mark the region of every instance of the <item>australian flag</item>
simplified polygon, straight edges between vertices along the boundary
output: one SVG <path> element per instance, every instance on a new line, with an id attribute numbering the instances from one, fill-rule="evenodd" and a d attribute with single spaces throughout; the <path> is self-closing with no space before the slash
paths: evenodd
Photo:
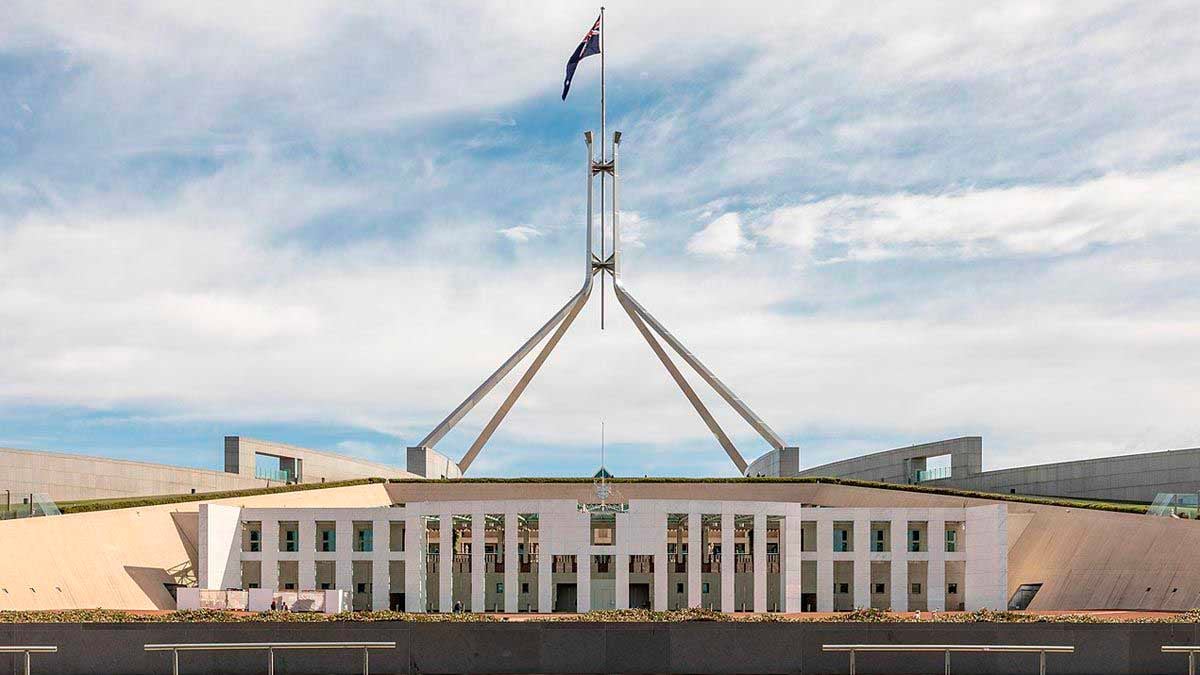
<path id="1" fill-rule="evenodd" d="M 599 17 L 593 26 L 587 33 L 577 48 L 572 54 L 566 66 L 566 73 L 562 95 L 562 100 L 566 99 L 577 65 L 581 59 L 601 52 L 601 21 Z"/>

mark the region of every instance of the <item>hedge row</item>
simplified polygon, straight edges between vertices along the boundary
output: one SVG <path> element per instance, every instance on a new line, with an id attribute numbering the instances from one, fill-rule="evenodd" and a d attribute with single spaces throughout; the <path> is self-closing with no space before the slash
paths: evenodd
<path id="1" fill-rule="evenodd" d="M 136 508 L 170 504 L 293 492 L 360 485 L 385 482 L 384 478 L 364 478 L 342 481 L 319 483 L 305 483 L 270 487 L 188 494 L 166 495 L 67 502 L 58 503 L 59 510 L 65 514 L 128 508 Z"/>
<path id="2" fill-rule="evenodd" d="M 1141 514 L 1146 514 L 1147 505 L 1138 503 L 1125 503 L 998 493 L 932 486 L 899 484 L 834 477 L 813 476 L 809 477 L 675 478 L 668 477 L 612 478 L 609 483 L 635 484 L 694 483 L 701 484 L 740 483 L 785 484 L 825 484 L 920 493 L 990 500 Z M 480 478 L 438 479 L 390 478 L 389 483 L 441 483 L 592 484 L 592 478 L 538 477 L 522 477 L 518 478 Z"/>
<path id="3" fill-rule="evenodd" d="M 525 621 L 568 622 L 652 622 L 656 623 L 701 621 L 754 623 L 767 622 L 880 623 L 1148 623 L 1190 624 L 1200 623 L 1200 609 L 1159 617 L 1125 619 L 1087 614 L 1042 615 L 1019 612 L 983 610 L 963 613 L 922 613 L 919 619 L 911 614 L 896 614 L 876 609 L 862 609 L 851 612 L 810 617 L 773 614 L 727 614 L 699 608 L 668 611 L 630 610 L 607 610 L 576 614 L 527 617 Z M 388 611 L 343 613 L 334 615 L 279 611 L 256 613 L 207 610 L 146 613 L 96 609 L 91 610 L 39 611 L 0 611 L 0 623 L 308 623 L 401 621 L 406 622 L 497 622 L 509 620 L 501 615 L 465 613 L 409 613 Z"/>

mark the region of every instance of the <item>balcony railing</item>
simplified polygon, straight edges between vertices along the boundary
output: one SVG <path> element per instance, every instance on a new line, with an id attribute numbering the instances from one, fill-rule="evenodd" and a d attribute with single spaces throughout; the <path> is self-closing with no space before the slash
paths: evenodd
<path id="1" fill-rule="evenodd" d="M 943 479 L 951 477 L 951 467 L 940 467 L 937 468 L 915 471 L 913 475 L 914 483 Z"/>
<path id="2" fill-rule="evenodd" d="M 701 569 L 702 573 L 719 573 L 721 570 L 721 554 L 717 553 L 704 556 L 701 563 Z"/>
<path id="3" fill-rule="evenodd" d="M 577 573 L 577 558 L 574 556 L 553 556 L 553 567 L 552 571 L 555 573 Z"/>

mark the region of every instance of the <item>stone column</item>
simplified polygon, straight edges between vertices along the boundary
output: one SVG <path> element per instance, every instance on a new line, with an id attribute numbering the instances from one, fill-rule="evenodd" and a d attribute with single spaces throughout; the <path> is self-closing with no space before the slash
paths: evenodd
<path id="1" fill-rule="evenodd" d="M 653 564 L 654 568 L 653 579 L 653 586 L 652 609 L 656 611 L 666 611 L 668 607 L 668 602 L 670 595 L 668 568 L 668 564 L 664 540 L 659 551 L 653 554 Z"/>
<path id="2" fill-rule="evenodd" d="M 782 598 L 781 607 L 784 612 L 789 613 L 800 612 L 802 608 L 802 555 L 801 551 L 802 535 L 802 520 L 799 514 L 786 516 L 784 523 L 781 527 L 781 592 Z"/>
<path id="3" fill-rule="evenodd" d="M 554 593 L 553 574 L 553 562 L 554 556 L 547 551 L 552 547 L 545 546 L 547 542 L 539 541 L 538 574 L 538 611 L 542 613 L 548 613 L 553 611 L 553 597 Z"/>
<path id="4" fill-rule="evenodd" d="M 615 570 L 615 609 L 629 609 L 629 576 L 630 556 L 627 554 L 618 554 L 614 556 Z"/>
<path id="5" fill-rule="evenodd" d="M 261 573 L 260 582 L 262 588 L 277 591 L 279 587 L 278 562 L 283 544 L 279 526 L 279 521 L 274 519 L 269 520 L 263 519 L 261 523 L 263 533 L 262 538 Z M 239 549 L 241 544 L 240 536 L 238 542 Z"/>
<path id="6" fill-rule="evenodd" d="M 754 535 L 753 548 L 753 611 L 757 613 L 763 613 L 768 610 L 767 599 L 767 518 L 766 514 L 755 514 L 753 521 L 753 531 Z"/>
<path id="7" fill-rule="evenodd" d="M 373 519 L 372 524 L 372 609 L 378 611 L 389 609 L 390 585 L 391 587 L 389 558 L 390 544 L 390 521 L 386 519 Z"/>
<path id="8" fill-rule="evenodd" d="M 517 613 L 519 609 L 519 568 L 518 547 L 519 515 L 515 513 L 504 513 L 504 520 L 504 606 L 504 612 L 509 613 Z"/>
<path id="9" fill-rule="evenodd" d="M 444 512 L 439 515 L 439 591 L 438 612 L 451 612 L 453 608 L 453 563 L 455 551 L 453 541 L 453 513 Z"/>
<path id="10" fill-rule="evenodd" d="M 592 557 L 585 547 L 583 552 L 579 553 L 576 557 L 577 602 L 577 612 L 587 612 L 591 610 L 591 567 Z"/>
<path id="11" fill-rule="evenodd" d="M 817 587 L 817 612 L 832 612 L 834 607 L 833 588 L 833 521 L 827 518 L 817 520 L 816 533 L 817 573 L 816 583 Z"/>
<path id="12" fill-rule="evenodd" d="M 316 590 L 316 580 L 315 557 L 316 552 L 315 531 L 315 520 L 310 518 L 298 521 L 297 525 L 298 571 L 298 590 Z"/>
<path id="13" fill-rule="evenodd" d="M 427 542 L 425 518 L 418 515 L 411 515 L 406 519 L 405 530 L 405 549 L 404 553 L 405 567 L 405 608 L 406 612 L 425 613 L 427 604 L 426 591 L 426 564 Z"/>
<path id="14" fill-rule="evenodd" d="M 336 520 L 335 525 L 335 553 L 336 557 L 335 588 L 345 591 L 352 602 L 354 592 L 352 556 L 353 546 L 353 522 L 349 520 Z"/>
<path id="15" fill-rule="evenodd" d="M 472 513 L 471 518 L 471 603 L 470 612 L 481 613 L 486 611 L 486 569 L 485 556 L 486 534 L 486 515 L 482 513 Z"/>
<path id="16" fill-rule="evenodd" d="M 902 612 L 908 611 L 908 554 L 907 550 L 908 529 L 907 512 L 901 509 L 894 514 L 890 523 L 891 555 L 891 611 Z"/>
<path id="17" fill-rule="evenodd" d="M 700 607 L 702 603 L 702 579 L 701 566 L 704 549 L 702 542 L 702 515 L 697 513 L 688 513 L 688 522 L 687 582 L 688 596 L 688 608 Z"/>
<path id="18" fill-rule="evenodd" d="M 926 593 L 928 609 L 933 612 L 944 611 L 946 586 L 945 575 L 945 523 L 944 516 L 935 519 L 931 516 L 928 522 L 928 546 L 929 560 L 927 566 L 927 584 Z"/>
<path id="19" fill-rule="evenodd" d="M 853 539 L 854 558 L 853 563 L 853 608 L 870 608 L 870 586 L 871 578 L 870 545 L 871 523 L 869 519 L 856 519 L 853 523 L 854 534 Z"/>
<path id="20" fill-rule="evenodd" d="M 735 575 L 734 530 L 735 516 L 731 513 L 722 513 L 721 518 L 721 612 L 732 612 L 736 611 L 735 602 Z"/>

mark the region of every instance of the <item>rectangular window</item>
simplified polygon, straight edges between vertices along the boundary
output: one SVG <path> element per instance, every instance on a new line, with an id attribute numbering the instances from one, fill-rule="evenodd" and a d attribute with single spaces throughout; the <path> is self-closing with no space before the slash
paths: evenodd
<path id="1" fill-rule="evenodd" d="M 881 594 L 885 593 L 885 583 L 874 583 L 874 593 Z"/>
<path id="2" fill-rule="evenodd" d="M 249 535 L 249 548 L 250 552 L 261 552 L 261 532 L 258 530 L 250 530 Z"/>
<path id="3" fill-rule="evenodd" d="M 947 530 L 945 533 L 945 552 L 956 552 L 957 546 L 957 534 L 956 530 Z"/>
<path id="4" fill-rule="evenodd" d="M 849 587 L 848 583 L 835 583 L 835 593 L 842 594 L 847 594 L 849 591 Z"/>
<path id="5" fill-rule="evenodd" d="M 249 589 L 256 589 L 260 587 L 260 584 L 257 582 L 251 582 L 247 585 Z"/>
<path id="6" fill-rule="evenodd" d="M 958 587 L 957 583 L 949 583 L 947 590 L 948 594 L 952 594 L 953 595 L 958 593 Z"/>
<path id="7" fill-rule="evenodd" d="M 331 552 L 335 551 L 336 541 L 336 534 L 334 530 L 322 530 L 321 533 L 320 546 L 319 550 L 322 552 Z"/>
<path id="8" fill-rule="evenodd" d="M 287 530 L 285 533 L 285 545 L 284 552 L 298 552 L 298 540 L 297 542 L 298 532 L 295 530 Z"/>
<path id="9" fill-rule="evenodd" d="M 834 538 L 833 545 L 833 550 L 836 552 L 844 552 L 848 551 L 849 532 L 845 529 L 839 528 L 834 530 L 833 534 Z"/>
<path id="10" fill-rule="evenodd" d="M 521 585 L 521 593 L 524 594 L 528 594 L 529 592 L 529 583 L 527 582 L 522 582 Z"/>
<path id="11" fill-rule="evenodd" d="M 684 583 L 680 582 L 676 582 L 676 594 L 680 594 L 684 593 Z"/>
<path id="12" fill-rule="evenodd" d="M 332 584 L 328 582 L 322 582 L 320 585 L 320 589 L 323 590 L 331 590 L 332 588 Z"/>
<path id="13" fill-rule="evenodd" d="M 779 554 L 779 546 L 777 542 L 768 542 L 767 545 L 767 554 Z"/>
<path id="14" fill-rule="evenodd" d="M 910 532 L 910 552 L 920 552 L 920 530 L 912 529 Z"/>
<path id="15" fill-rule="evenodd" d="M 295 583 L 293 582 L 285 582 L 284 586 L 284 590 L 295 590 Z"/>
<path id="16" fill-rule="evenodd" d="M 368 529 L 358 530 L 355 550 L 362 552 L 369 552 L 373 551 L 373 531 Z"/>
<path id="17" fill-rule="evenodd" d="M 921 594 L 921 584 L 917 582 L 911 583 L 911 594 L 916 595 Z"/>
<path id="18" fill-rule="evenodd" d="M 495 585 L 495 593 L 500 594 L 504 593 L 504 586 L 503 582 L 497 582 Z"/>
<path id="19" fill-rule="evenodd" d="M 873 535 L 872 552 L 884 552 L 884 532 L 881 528 L 873 531 Z"/>
<path id="20" fill-rule="evenodd" d="M 702 593 L 707 595 L 710 591 L 710 583 L 708 582 L 703 582 L 702 585 Z"/>
<path id="21" fill-rule="evenodd" d="M 361 594 L 367 592 L 367 584 L 359 582 L 356 586 L 356 592 Z"/>

